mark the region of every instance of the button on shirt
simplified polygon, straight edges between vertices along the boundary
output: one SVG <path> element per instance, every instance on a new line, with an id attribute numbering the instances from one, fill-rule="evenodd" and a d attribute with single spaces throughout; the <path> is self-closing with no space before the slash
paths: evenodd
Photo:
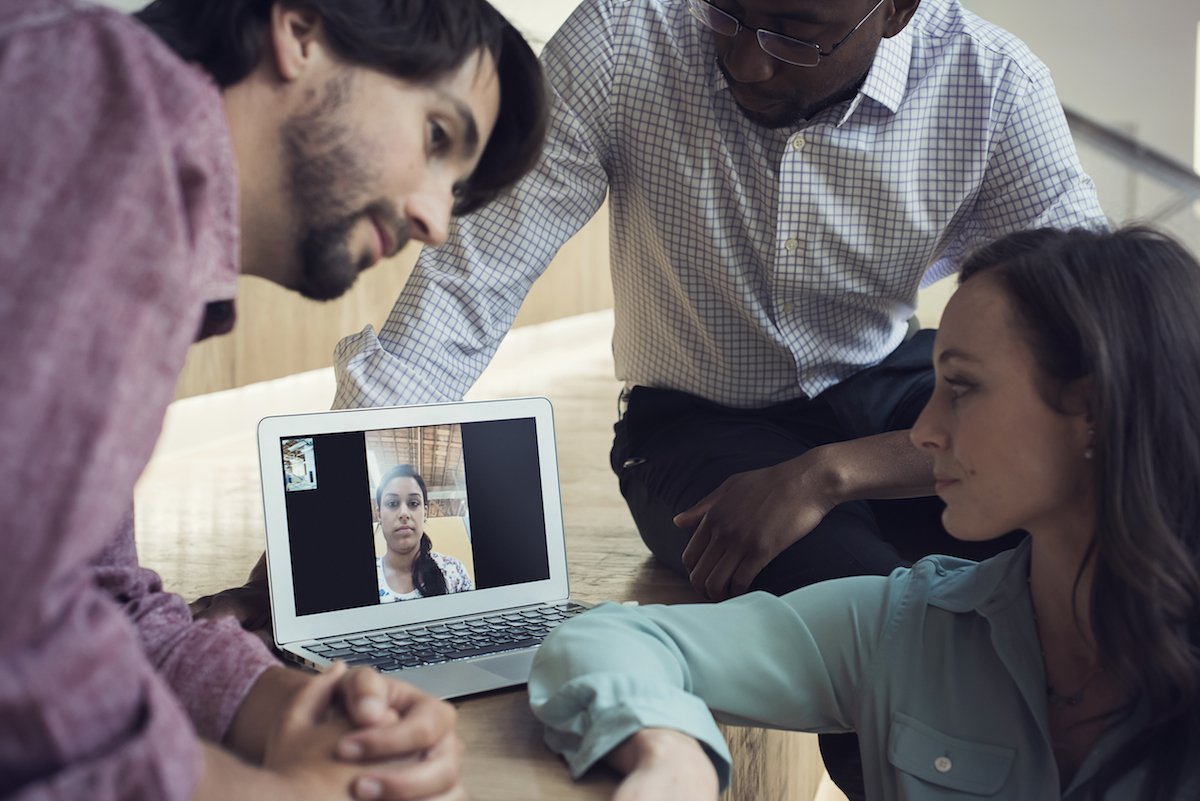
<path id="1" fill-rule="evenodd" d="M 956 0 L 925 0 L 901 34 L 883 41 L 859 94 L 790 130 L 769 130 L 753 124 L 738 110 L 715 62 L 713 35 L 689 16 L 684 0 L 585 0 L 545 48 L 544 61 L 553 96 L 552 120 L 542 161 L 511 195 L 456 223 L 446 246 L 426 250 L 381 332 L 369 328 L 342 341 L 336 351 L 339 407 L 460 398 L 487 364 L 529 289 L 561 245 L 609 198 L 615 315 L 614 354 L 618 378 L 636 384 L 686 391 L 734 407 L 757 407 L 817 393 L 883 357 L 901 342 L 922 281 L 949 274 L 968 249 L 1017 228 L 1106 224 L 1090 180 L 1082 171 L 1047 69 L 1016 38 L 963 10 Z"/>
<path id="2" fill-rule="evenodd" d="M 1049 735 L 1046 682 L 1028 589 L 1029 542 L 980 564 L 937 555 L 886 577 L 857 577 L 818 583 L 779 598 L 758 592 L 719 604 L 629 607 L 612 604 L 600 606 L 559 627 L 538 651 L 528 686 L 533 712 L 547 725 L 546 742 L 567 759 L 573 775 L 580 776 L 626 738 L 644 727 L 666 727 L 687 733 L 704 744 L 725 787 L 729 780 L 730 756 L 712 716 L 731 723 L 823 732 L 857 731 L 862 752 L 866 797 L 883 801 L 927 801 L 932 798 L 1055 799 L 1082 801 L 1090 797 L 1088 781 L 1148 720 L 1143 708 L 1105 732 L 1063 792 Z M 1185 768 L 1178 801 L 1199 797 L 1200 765 L 1193 759 Z M 1107 798 L 1134 799 L 1145 771 L 1138 770 L 1121 779 Z"/>

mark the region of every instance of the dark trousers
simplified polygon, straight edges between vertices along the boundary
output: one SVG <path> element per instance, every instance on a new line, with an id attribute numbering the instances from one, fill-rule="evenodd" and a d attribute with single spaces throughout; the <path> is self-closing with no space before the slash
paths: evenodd
<path id="1" fill-rule="evenodd" d="M 659 560 L 685 576 L 681 558 L 692 532 L 675 528 L 671 519 L 709 494 L 731 475 L 784 462 L 820 445 L 910 428 L 926 403 L 934 383 L 930 354 L 935 331 L 923 330 L 914 335 L 878 365 L 858 373 L 817 396 L 750 410 L 728 408 L 682 392 L 636 387 L 628 393 L 626 410 L 615 426 L 611 463 L 642 539 Z M 940 523 L 942 501 L 935 498 L 848 502 L 834 508 L 813 531 L 790 546 L 762 570 L 751 587 L 778 595 L 819 581 L 855 575 L 884 575 L 929 553 L 945 553 L 973 559 L 983 559 L 1016 544 L 1012 536 L 986 543 L 964 543 L 947 534 Z M 861 763 L 855 735 L 822 736 L 820 745 L 831 777 L 851 800 L 863 797 Z"/>

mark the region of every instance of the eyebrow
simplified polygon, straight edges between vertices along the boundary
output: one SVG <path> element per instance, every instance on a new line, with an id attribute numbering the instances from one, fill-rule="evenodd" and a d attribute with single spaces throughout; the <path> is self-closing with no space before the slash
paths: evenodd
<path id="1" fill-rule="evenodd" d="M 792 21 L 817 25 L 821 25 L 828 24 L 828 18 L 811 10 L 802 10 L 787 11 L 770 15 L 772 19 L 784 21 Z"/>
<path id="2" fill-rule="evenodd" d="M 792 5 L 792 7 L 769 12 L 767 16 L 774 20 L 787 21 L 793 21 L 817 25 L 824 25 L 830 22 L 829 8 L 826 4 L 801 3 Z M 746 9 L 742 8 L 743 14 Z"/>
<path id="3" fill-rule="evenodd" d="M 477 123 L 470 109 L 461 99 L 446 94 L 447 101 L 451 103 L 460 120 L 465 132 L 462 150 L 466 156 L 473 155 L 478 147 L 480 138 Z"/>
<path id="4" fill-rule="evenodd" d="M 812 25 L 828 25 L 828 16 L 818 9 L 807 8 L 805 9 L 792 9 L 769 13 L 764 16 L 772 22 L 797 22 Z M 736 10 L 729 10 L 717 4 L 718 9 L 741 18 L 746 14 L 745 8 L 735 1 Z"/>
<path id="5" fill-rule="evenodd" d="M 953 359 L 958 359 L 964 361 L 979 363 L 981 359 L 958 349 L 950 348 L 942 351 L 938 356 L 936 361 L 940 364 Z"/>

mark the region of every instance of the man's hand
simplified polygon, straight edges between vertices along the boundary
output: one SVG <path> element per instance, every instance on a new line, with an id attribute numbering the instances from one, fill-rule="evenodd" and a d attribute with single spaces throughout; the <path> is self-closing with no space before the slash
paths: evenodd
<path id="1" fill-rule="evenodd" d="M 345 664 L 337 664 L 325 673 L 312 677 L 304 683 L 280 712 L 270 729 L 264 751 L 263 766 L 273 772 L 284 774 L 309 770 L 322 771 L 321 764 L 336 761 L 335 751 L 340 740 L 352 727 L 348 719 L 338 712 L 335 701 L 339 682 L 345 677 L 346 669 Z M 347 790 L 354 771 L 346 766 L 340 769 L 346 779 Z"/>
<path id="2" fill-rule="evenodd" d="M 837 496 L 837 482 L 822 460 L 818 448 L 778 465 L 733 475 L 698 503 L 673 518 L 679 528 L 696 528 L 681 557 L 693 585 L 703 597 L 718 600 L 744 593 L 761 570 L 786 548 L 810 532 L 840 500 Z"/>
<path id="3" fill-rule="evenodd" d="M 349 671 L 339 662 L 323 674 L 309 678 L 281 713 L 267 740 L 263 764 L 268 770 L 350 794 L 361 801 L 418 801 L 424 799 L 455 801 L 468 797 L 460 779 L 462 745 L 454 731 L 455 713 L 452 707 L 410 687 L 366 669 Z"/>
<path id="4" fill-rule="evenodd" d="M 456 713 L 453 707 L 406 684 L 366 668 L 348 669 L 338 662 L 325 673 L 315 676 L 282 666 L 269 668 L 259 677 L 239 709 L 226 736 L 225 745 L 242 758 L 268 767 L 279 755 L 292 753 L 286 745 L 298 741 L 289 735 L 309 725 L 324 748 L 319 754 L 352 771 L 354 796 L 365 801 L 376 799 L 438 799 L 444 801 L 466 797 L 459 778 L 463 747 L 455 731 Z M 337 721 L 340 727 L 328 737 L 328 721 Z"/>
<path id="5" fill-rule="evenodd" d="M 608 758 L 609 763 L 619 771 L 626 774 L 614 796 L 613 801 L 675 801 L 682 798 L 691 801 L 716 801 L 719 791 L 718 777 L 711 761 L 698 742 L 688 735 L 670 729 L 645 729 L 632 736 L 615 749 Z"/>
<path id="6" fill-rule="evenodd" d="M 682 556 L 693 585 L 703 596 L 716 600 L 745 592 L 761 570 L 791 544 L 810 533 L 837 504 L 853 500 L 907 498 L 932 495 L 932 466 L 930 457 L 914 448 L 906 431 L 892 431 L 877 435 L 820 446 L 775 466 L 734 475 L 697 504 L 674 517 L 676 526 L 696 529 Z"/>
<path id="7" fill-rule="evenodd" d="M 340 701 L 356 730 L 341 737 L 337 747 L 337 755 L 348 762 L 406 758 L 403 768 L 376 775 L 377 783 L 364 786 L 364 779 L 355 784 L 356 795 L 365 801 L 376 798 L 399 799 L 443 798 L 448 800 L 467 797 L 460 779 L 463 746 L 455 730 L 457 713 L 453 707 L 405 683 L 382 675 L 372 669 L 358 668 L 348 672 L 338 683 Z M 378 794 L 364 793 L 365 789 L 378 790 Z"/>
<path id="8" fill-rule="evenodd" d="M 464 801 L 468 797 L 457 779 L 457 754 L 452 758 L 454 779 L 449 782 L 440 779 L 437 764 L 448 760 L 436 751 L 448 748 L 443 742 L 430 752 L 396 760 L 378 761 L 366 765 L 337 758 L 340 742 L 354 728 L 337 703 L 339 686 L 347 674 L 344 665 L 336 665 L 329 671 L 317 677 L 307 677 L 272 721 L 261 767 L 254 767 L 223 748 L 203 742 L 204 766 L 191 801 L 236 801 L 267 798 L 294 801 L 350 801 L 404 799 L 427 801 Z"/>

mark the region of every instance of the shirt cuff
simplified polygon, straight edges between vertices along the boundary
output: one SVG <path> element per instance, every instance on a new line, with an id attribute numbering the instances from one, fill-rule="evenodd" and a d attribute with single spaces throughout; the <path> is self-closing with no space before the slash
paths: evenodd
<path id="1" fill-rule="evenodd" d="M 187 655 L 177 652 L 167 665 L 162 666 L 165 677 L 187 710 L 198 733 L 208 740 L 219 743 L 223 740 L 237 712 L 256 681 L 268 667 L 277 666 L 281 663 L 258 637 L 243 630 L 233 617 L 195 621 L 187 639 Z"/>
<path id="2" fill-rule="evenodd" d="M 695 738 L 705 750 L 716 770 L 722 792 L 728 787 L 731 774 L 731 759 L 727 745 L 710 711 L 699 698 L 676 688 L 623 674 L 591 674 L 566 684 L 546 702 L 535 707 L 534 712 L 547 726 L 545 740 L 548 746 L 566 759 L 573 777 L 579 778 L 629 737 L 641 730 L 652 728 L 672 729 Z"/>

